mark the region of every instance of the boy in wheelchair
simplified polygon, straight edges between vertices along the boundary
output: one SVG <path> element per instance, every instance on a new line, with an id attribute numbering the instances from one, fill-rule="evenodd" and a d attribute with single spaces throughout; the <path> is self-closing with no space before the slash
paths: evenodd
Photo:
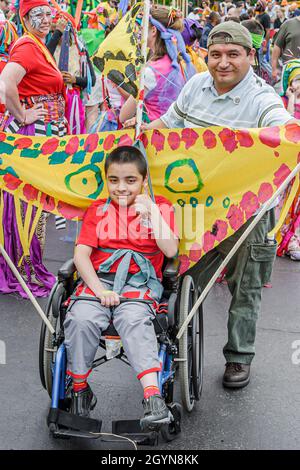
<path id="1" fill-rule="evenodd" d="M 75 292 L 77 299 L 71 301 L 64 324 L 65 342 L 68 363 L 67 370 L 73 381 L 71 412 L 83 416 L 89 416 L 89 411 L 95 407 L 97 400 L 87 382 L 102 332 L 106 330 L 112 320 L 121 339 L 125 353 L 144 390 L 144 416 L 141 420 L 141 429 L 154 429 L 169 419 L 169 411 L 160 393 L 158 385 L 157 373 L 161 367 L 158 357 L 157 341 L 152 320 L 155 315 L 155 306 L 160 300 L 163 290 L 161 282 L 163 261 L 165 256 L 169 258 L 176 256 L 178 249 L 178 238 L 176 234 L 174 211 L 171 203 L 162 196 L 156 196 L 154 203 L 147 193 L 147 166 L 144 156 L 136 147 L 124 146 L 116 149 L 107 157 L 105 164 L 105 172 L 109 198 L 96 200 L 86 211 L 81 231 L 76 244 L 74 262 L 82 280 Z M 130 300 L 120 304 L 120 299 L 124 297 Z M 147 303 L 140 300 L 152 300 L 152 304 Z M 93 300 L 86 300 L 87 296 Z"/>

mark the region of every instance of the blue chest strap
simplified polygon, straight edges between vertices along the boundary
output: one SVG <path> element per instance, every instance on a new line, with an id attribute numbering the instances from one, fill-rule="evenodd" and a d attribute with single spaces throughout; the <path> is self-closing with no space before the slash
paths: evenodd
<path id="1" fill-rule="evenodd" d="M 154 268 L 149 259 L 148 259 L 140 253 L 129 249 L 120 249 L 98 248 L 100 250 L 107 253 L 112 253 L 112 255 L 99 266 L 98 273 L 108 273 L 115 262 L 121 259 L 115 274 L 113 289 L 116 293 L 120 294 L 126 283 L 135 288 L 145 287 L 149 288 L 153 297 L 160 299 L 163 292 L 163 287 L 161 283 L 157 278 Z M 131 276 L 129 280 L 127 280 L 130 265 L 132 258 L 140 270 Z M 159 251 L 151 254 L 159 254 Z"/>

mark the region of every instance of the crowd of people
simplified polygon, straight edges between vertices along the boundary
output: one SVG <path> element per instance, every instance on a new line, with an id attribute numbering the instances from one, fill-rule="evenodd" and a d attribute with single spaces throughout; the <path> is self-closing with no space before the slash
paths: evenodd
<path id="1" fill-rule="evenodd" d="M 207 0 L 192 8 L 186 19 L 178 9 L 157 4 L 151 5 L 147 44 L 149 52 L 145 70 L 143 129 L 224 126 L 239 128 L 267 127 L 287 124 L 300 118 L 300 10 L 297 3 L 289 3 L 285 0 L 259 0 L 253 6 L 244 1 L 211 2 Z M 137 99 L 94 67 L 90 57 L 104 39 L 109 42 L 109 36 L 131 4 L 114 0 L 97 3 L 93 9 L 83 13 L 79 26 L 68 9 L 68 2 L 53 2 L 46 0 L 21 0 L 16 6 L 7 1 L 0 1 L 0 81 L 6 96 L 1 105 L 0 130 L 10 133 L 39 136 L 58 136 L 115 130 L 135 126 Z M 254 351 L 256 325 L 261 299 L 261 287 L 269 282 L 277 244 L 265 244 L 266 236 L 275 223 L 275 206 L 265 214 L 230 263 L 226 276 L 232 299 L 229 312 L 228 341 L 224 348 L 226 368 L 222 384 L 228 387 L 242 387 L 248 384 Z M 47 296 L 56 278 L 43 264 L 47 214 L 29 214 L 25 203 L 16 203 L 10 194 L 2 192 L 5 248 L 35 296 Z M 89 357 L 77 346 L 83 342 L 76 321 L 77 313 L 82 320 L 82 313 L 79 306 L 66 325 L 70 371 L 76 392 L 86 391 L 90 405 L 93 399 L 86 382 L 97 341 L 96 335 Z M 89 293 L 99 287 L 102 306 L 118 306 L 116 294 L 107 288 L 100 288 L 89 260 L 93 249 L 97 247 L 98 240 L 91 240 L 85 219 L 77 253 L 77 263 Z M 300 200 L 298 191 L 288 218 L 282 228 L 281 254 L 287 253 L 295 260 L 300 259 Z M 190 272 L 200 285 L 206 285 L 205 267 L 216 253 L 224 258 L 246 227 L 247 223 L 231 237 L 221 243 L 198 263 Z M 109 165 L 118 175 L 107 181 L 112 189 L 115 179 L 123 179 L 117 165 L 131 165 L 141 188 L 145 178 L 138 155 L 134 156 L 127 149 L 111 158 Z M 25 295 L 4 260 L 0 258 L 0 294 L 15 292 Z M 38 222 L 28 252 L 24 253 L 16 221 L 21 214 L 23 221 L 29 217 Z M 158 394 L 157 382 L 153 375 L 158 369 L 156 353 L 152 351 L 152 362 L 146 354 L 144 368 L 151 371 L 151 380 L 142 380 L 147 397 Z M 172 254 L 177 248 L 177 242 L 171 226 Z M 169 252 L 167 246 L 158 239 L 157 244 L 166 256 Z M 257 259 L 252 259 L 248 247 L 256 246 Z M 134 359 L 135 344 L 128 344 L 128 354 Z M 87 41 L 89 29 L 96 31 L 91 43 Z M 136 369 L 142 379 L 145 375 L 138 363 Z M 161 404 L 161 416 L 166 419 L 166 409 Z M 264 270 L 258 269 L 255 264 L 264 261 Z M 89 224 L 96 224 L 91 209 Z M 141 24 L 141 15 L 137 15 L 137 29 Z M 120 321 L 119 329 L 128 327 Z M 65 222 L 57 219 L 57 227 Z M 277 87 L 281 81 L 280 95 Z"/>

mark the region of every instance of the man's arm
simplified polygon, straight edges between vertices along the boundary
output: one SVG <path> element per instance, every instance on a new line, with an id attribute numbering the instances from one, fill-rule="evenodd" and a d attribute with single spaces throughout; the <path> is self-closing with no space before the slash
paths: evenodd
<path id="1" fill-rule="evenodd" d="M 282 51 L 279 46 L 275 44 L 273 47 L 271 62 L 272 64 L 272 76 L 274 80 L 276 80 L 280 74 L 280 72 L 278 69 L 278 61 L 281 55 Z"/>
<path id="2" fill-rule="evenodd" d="M 147 124 L 143 124 L 142 127 L 143 130 L 160 129 L 167 128 L 167 127 L 161 119 L 157 119 Z"/>

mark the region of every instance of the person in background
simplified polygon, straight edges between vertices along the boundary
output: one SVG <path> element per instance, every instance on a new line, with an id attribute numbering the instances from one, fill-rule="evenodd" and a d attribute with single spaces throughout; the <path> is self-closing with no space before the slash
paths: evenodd
<path id="1" fill-rule="evenodd" d="M 188 14 L 187 18 L 190 19 L 198 21 L 200 21 L 201 17 L 203 11 L 202 8 L 197 7 L 193 9 L 193 11 Z"/>
<path id="2" fill-rule="evenodd" d="M 258 13 L 256 16 L 256 20 L 260 22 L 264 28 L 265 36 L 264 42 L 260 51 L 261 57 L 261 62 L 264 58 L 268 63 L 270 59 L 270 32 L 271 22 L 270 17 L 266 11 L 267 4 L 266 0 L 258 0 L 257 4 L 256 5 L 256 10 Z"/>
<path id="3" fill-rule="evenodd" d="M 178 10 L 157 4 L 151 7 L 148 36 L 147 43 L 151 53 L 150 59 L 147 64 L 145 71 L 145 95 L 144 104 L 145 108 L 144 119 L 148 122 L 159 117 L 168 109 L 170 105 L 179 94 L 185 81 L 195 74 L 195 70 L 191 62 L 191 58 L 186 52 L 184 41 L 180 33 L 184 30 L 182 13 Z M 120 113 L 120 121 L 125 124 L 126 128 L 134 125 L 136 112 L 136 101 L 133 96 L 130 96 L 123 106 Z M 183 75 L 178 59 L 179 51 L 186 64 Z M 176 43 L 173 41 L 176 36 Z"/>
<path id="4" fill-rule="evenodd" d="M 201 40 L 203 29 L 199 22 L 197 21 L 186 18 L 184 21 L 184 29 L 182 33 L 182 36 L 186 46 L 186 52 L 190 55 L 192 63 L 195 68 L 196 72 L 200 73 L 205 71 L 208 69 L 202 56 L 199 43 Z M 185 63 L 186 62 L 182 61 L 183 68 Z"/>
<path id="5" fill-rule="evenodd" d="M 251 7 L 247 9 L 247 13 L 249 17 L 249 19 L 255 18 L 255 12 L 254 8 L 251 8 Z"/>
<path id="6" fill-rule="evenodd" d="M 274 4 L 272 0 L 269 0 L 267 4 L 266 13 L 269 15 L 270 19 L 270 29 L 273 29 L 274 27 L 274 22 L 276 18 L 276 13 L 277 9 L 276 9 Z"/>
<path id="7" fill-rule="evenodd" d="M 283 102 L 288 112 L 297 119 L 300 119 L 300 59 L 294 59 L 287 62 L 283 68 L 281 84 L 282 84 L 282 90 L 281 94 Z"/>
<path id="8" fill-rule="evenodd" d="M 277 31 L 279 30 L 281 26 L 286 20 L 285 16 L 285 12 L 283 9 L 279 8 L 280 9 L 276 9 L 276 17 L 274 21 L 274 30 Z M 273 41 L 273 43 L 276 39 L 274 35 Z"/>
<path id="9" fill-rule="evenodd" d="M 236 8 L 238 12 L 239 16 L 244 13 L 246 13 L 247 10 L 245 8 L 244 3 L 243 1 L 239 1 L 237 2 L 236 3 Z"/>
<path id="10" fill-rule="evenodd" d="M 207 49 L 207 42 L 210 31 L 217 25 L 221 22 L 221 18 L 219 14 L 213 11 L 214 12 L 211 12 L 207 19 L 207 23 L 204 27 L 202 35 L 200 42 L 200 46 L 206 49 Z"/>
<path id="11" fill-rule="evenodd" d="M 238 9 L 234 7 L 232 7 L 228 9 L 228 13 L 224 20 L 228 21 L 233 20 L 233 21 L 238 20 L 239 23 L 240 17 L 240 13 Z"/>
<path id="12" fill-rule="evenodd" d="M 285 18 L 288 19 L 289 15 L 288 12 L 289 8 L 289 4 L 287 0 L 282 0 L 281 5 L 281 6 L 284 10 L 285 14 Z"/>
<path id="13" fill-rule="evenodd" d="M 210 4 L 209 0 L 204 0 L 202 3 L 203 12 L 202 13 L 202 20 L 204 24 L 206 20 L 211 12 Z"/>
<path id="14" fill-rule="evenodd" d="M 68 131 L 68 125 L 65 115 L 65 90 L 63 78 L 45 43 L 52 21 L 52 14 L 47 0 L 20 0 L 19 14 L 25 29 L 25 34 L 14 43 L 10 51 L 10 58 L 1 75 L 2 82 L 6 88 L 6 112 L 0 116 L 0 130 L 9 133 L 37 136 L 46 136 L 64 137 Z M 18 222 L 21 213 L 23 221 L 29 208 L 25 203 L 21 203 L 17 213 L 15 207 L 16 202 L 10 194 L 3 192 L 3 220 L 4 246 L 16 267 L 22 258 L 22 262 L 18 269 L 35 297 L 43 297 L 48 296 L 56 280 L 54 275 L 47 270 L 42 261 L 42 256 L 46 231 L 46 214 L 42 213 L 37 222 L 36 228 L 30 244 L 30 254 L 23 257 L 24 249 L 18 230 Z M 4 294 L 16 292 L 25 297 L 26 295 L 2 257 L 0 257 L 0 293 Z M 32 222 L 36 212 L 32 210 Z M 34 172 L 34 160 L 31 167 Z"/>
<path id="15" fill-rule="evenodd" d="M 281 256 L 286 253 L 292 261 L 300 261 L 300 191 L 299 188 L 289 210 L 289 212 L 280 230 L 282 238 L 278 248 L 277 254 Z M 300 59 L 294 59 L 287 62 L 283 69 L 281 80 L 281 96 L 285 107 L 290 114 L 296 119 L 300 119 Z M 281 201 L 279 206 L 283 206 L 290 192 L 292 186 L 292 182 L 280 197 Z"/>
<path id="16" fill-rule="evenodd" d="M 11 1 L 9 0 L 0 0 L 0 21 L 5 21 L 6 19 L 6 15 L 9 13 Z"/>
<path id="17" fill-rule="evenodd" d="M 298 59 L 300 56 L 300 15 L 287 21 L 283 23 L 279 31 L 275 40 L 272 55 L 272 76 L 276 81 L 281 75 L 279 60 L 281 61 L 283 65 L 288 61 L 295 58 Z"/>
<path id="18" fill-rule="evenodd" d="M 225 0 L 225 2 L 220 3 L 219 10 L 221 17 L 223 18 L 227 15 L 228 11 L 229 8 L 234 6 L 231 0 Z"/>
<path id="19" fill-rule="evenodd" d="M 251 64 L 254 70 L 257 75 L 265 80 L 268 84 L 273 85 L 272 72 L 270 64 L 268 62 L 264 61 L 261 62 L 261 56 L 259 52 L 264 39 L 264 30 L 262 25 L 257 20 L 253 19 L 251 20 L 243 21 L 241 24 L 250 32 L 252 39 L 253 47 L 256 51 L 254 59 Z"/>
<path id="20" fill-rule="evenodd" d="M 85 118 L 84 95 L 90 95 L 92 86 L 96 83 L 96 78 L 93 66 L 90 60 L 88 52 L 79 39 L 74 22 L 66 13 L 62 12 L 58 17 L 60 22 L 56 28 L 51 39 L 47 42 L 47 47 L 53 56 L 62 74 L 65 83 L 67 87 L 67 101 L 66 114 L 70 127 L 70 134 L 83 134 L 86 132 L 85 123 Z M 68 61 L 63 60 L 67 54 Z"/>

